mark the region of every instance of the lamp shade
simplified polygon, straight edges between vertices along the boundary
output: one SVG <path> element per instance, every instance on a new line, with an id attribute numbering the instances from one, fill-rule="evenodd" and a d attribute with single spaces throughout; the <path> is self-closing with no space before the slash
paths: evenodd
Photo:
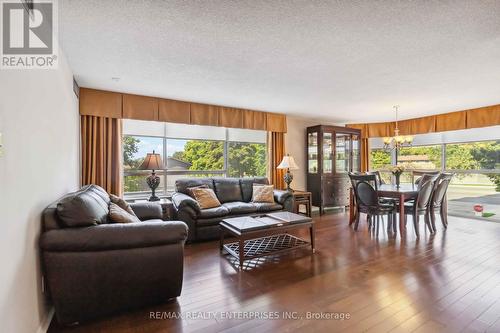
<path id="1" fill-rule="evenodd" d="M 295 162 L 293 157 L 287 154 L 288 155 L 284 156 L 282 161 L 281 162 L 277 167 L 277 169 L 283 169 L 298 170 L 299 168 Z"/>
<path id="2" fill-rule="evenodd" d="M 163 165 L 160 154 L 155 153 L 154 149 L 152 153 L 147 153 L 147 155 L 142 163 L 139 167 L 140 170 L 156 170 L 163 169 Z"/>

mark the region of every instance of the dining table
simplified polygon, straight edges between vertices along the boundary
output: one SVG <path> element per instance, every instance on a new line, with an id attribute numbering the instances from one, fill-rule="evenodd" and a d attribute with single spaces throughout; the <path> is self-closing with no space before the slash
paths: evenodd
<path id="1" fill-rule="evenodd" d="M 382 184 L 377 187 L 377 192 L 380 198 L 387 198 L 396 199 L 400 203 L 404 203 L 399 205 L 399 228 L 401 237 L 405 236 L 405 215 L 404 202 L 410 200 L 415 199 L 418 194 L 418 190 L 417 185 L 413 184 L 401 184 L 397 186 L 393 184 Z M 352 224 L 355 218 L 355 210 L 353 206 L 353 209 L 350 209 L 350 216 L 349 223 Z M 351 205 L 355 201 L 351 199 Z M 351 190 L 351 197 L 353 196 L 353 192 Z"/>

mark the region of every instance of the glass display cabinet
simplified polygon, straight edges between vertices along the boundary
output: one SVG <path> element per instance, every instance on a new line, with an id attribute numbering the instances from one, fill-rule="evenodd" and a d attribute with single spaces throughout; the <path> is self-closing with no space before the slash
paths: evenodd
<path id="1" fill-rule="evenodd" d="M 306 149 L 307 159 L 307 190 L 312 193 L 312 205 L 320 207 L 320 214 L 323 214 L 325 207 L 340 207 L 344 208 L 349 206 L 349 196 L 350 184 L 348 172 L 355 171 L 360 171 L 360 130 L 345 127 L 319 125 L 307 128 L 307 145 Z"/>

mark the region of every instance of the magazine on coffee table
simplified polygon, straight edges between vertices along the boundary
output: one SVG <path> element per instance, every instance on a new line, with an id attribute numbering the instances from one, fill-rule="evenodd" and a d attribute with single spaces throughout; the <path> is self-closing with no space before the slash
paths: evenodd
<path id="1" fill-rule="evenodd" d="M 275 219 L 288 223 L 294 224 L 295 223 L 299 223 L 311 221 L 311 218 L 301 215 L 289 212 L 283 211 L 282 212 L 278 212 L 266 214 L 266 216 Z"/>

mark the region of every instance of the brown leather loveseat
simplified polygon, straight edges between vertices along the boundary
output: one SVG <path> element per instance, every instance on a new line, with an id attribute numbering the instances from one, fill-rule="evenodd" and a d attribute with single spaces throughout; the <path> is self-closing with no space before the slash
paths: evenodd
<path id="1" fill-rule="evenodd" d="M 188 241 L 196 241 L 213 239 L 219 237 L 220 228 L 219 224 L 224 218 L 243 216 L 259 216 L 271 212 L 286 210 L 291 212 L 293 200 L 292 193 L 284 190 L 274 190 L 274 203 L 257 203 L 251 202 L 254 184 L 268 184 L 268 179 L 265 177 L 249 177 L 247 178 L 184 178 L 176 180 L 176 191 L 172 196 L 173 205 L 177 215 L 177 219 L 186 223 L 189 227 L 189 232 Z M 219 207 L 207 209 L 201 209 L 196 200 L 189 196 L 189 188 L 198 186 L 205 185 L 214 190 L 215 193 L 222 205 Z"/>
<path id="2" fill-rule="evenodd" d="M 183 251 L 188 229 L 185 223 L 177 221 L 163 221 L 161 207 L 158 203 L 140 203 L 130 205 L 141 222 L 125 223 L 108 223 L 108 212 L 109 196 L 100 186 L 88 185 L 76 192 L 68 194 L 52 205 L 46 208 L 43 213 L 43 228 L 40 238 L 42 269 L 48 293 L 54 305 L 56 317 L 60 323 L 66 324 L 84 321 L 125 310 L 162 302 L 180 295 L 182 286 L 183 272 Z"/>

